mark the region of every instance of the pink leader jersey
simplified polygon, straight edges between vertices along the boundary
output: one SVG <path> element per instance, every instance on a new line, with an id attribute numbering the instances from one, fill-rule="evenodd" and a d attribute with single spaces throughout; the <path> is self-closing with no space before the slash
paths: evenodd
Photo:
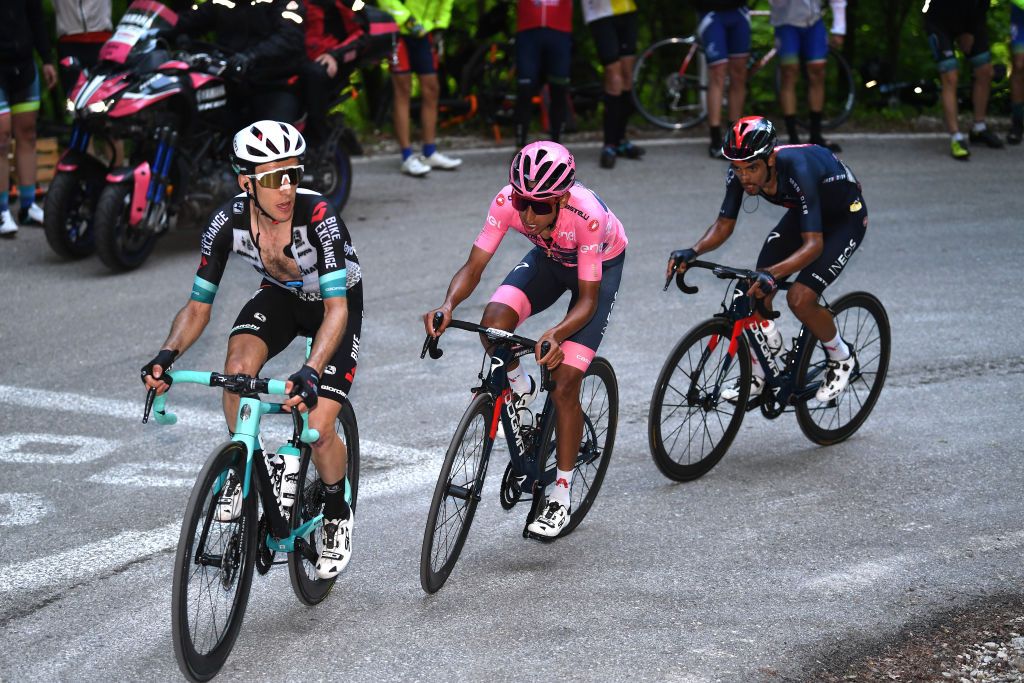
<path id="1" fill-rule="evenodd" d="M 577 181 L 569 190 L 569 203 L 559 210 L 558 218 L 552 228 L 550 241 L 528 233 L 511 201 L 512 185 L 506 185 L 492 202 L 487 219 L 473 245 L 493 254 L 510 227 L 521 233 L 534 244 L 544 250 L 554 262 L 578 269 L 578 279 L 588 281 L 600 281 L 602 276 L 602 263 L 619 255 L 624 251 L 628 243 L 622 224 L 594 192 Z"/>

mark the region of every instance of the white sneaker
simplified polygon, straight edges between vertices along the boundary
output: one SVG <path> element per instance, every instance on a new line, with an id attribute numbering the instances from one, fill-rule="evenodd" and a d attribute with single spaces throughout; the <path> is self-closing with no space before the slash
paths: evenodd
<path id="1" fill-rule="evenodd" d="M 18 230 L 18 226 L 9 210 L 6 210 L 0 213 L 0 237 L 11 238 L 15 237 Z"/>
<path id="2" fill-rule="evenodd" d="M 856 366 L 856 355 L 851 351 L 850 358 L 838 361 L 830 359 L 827 362 L 827 371 L 825 380 L 816 392 L 816 398 L 819 402 L 827 403 L 837 398 L 846 388 L 853 370 Z"/>
<path id="3" fill-rule="evenodd" d="M 430 168 L 438 168 L 444 170 L 453 170 L 459 167 L 462 163 L 462 159 L 447 156 L 437 150 L 429 156 L 422 158 Z"/>
<path id="4" fill-rule="evenodd" d="M 352 547 L 352 532 L 354 524 L 354 514 L 350 512 L 348 519 L 324 519 L 322 533 L 317 536 L 316 545 L 319 557 L 316 566 L 316 574 L 319 579 L 331 579 L 336 577 L 345 569 L 351 557 Z"/>
<path id="5" fill-rule="evenodd" d="M 762 393 L 765 383 L 765 379 L 756 375 L 752 375 L 748 400 L 758 397 Z M 721 398 L 729 402 L 734 403 L 737 401 L 740 394 L 740 386 L 738 381 L 731 387 L 726 389 L 721 392 Z"/>
<path id="6" fill-rule="evenodd" d="M 37 203 L 33 202 L 27 209 L 24 208 L 19 211 L 18 222 L 23 226 L 35 224 L 36 225 L 42 225 L 44 221 L 44 210 Z"/>
<path id="7" fill-rule="evenodd" d="M 570 509 L 549 497 L 545 501 L 543 510 L 528 527 L 528 531 L 539 536 L 550 537 L 555 537 L 568 525 L 570 518 Z"/>
<path id="8" fill-rule="evenodd" d="M 214 519 L 219 522 L 232 522 L 240 517 L 242 506 L 242 487 L 240 482 L 236 478 L 233 472 L 230 472 L 224 484 L 217 502 L 214 515 Z"/>
<path id="9" fill-rule="evenodd" d="M 416 177 L 420 177 L 424 176 L 430 172 L 431 167 L 423 162 L 418 155 L 413 154 L 402 162 L 401 169 L 402 173 Z"/>

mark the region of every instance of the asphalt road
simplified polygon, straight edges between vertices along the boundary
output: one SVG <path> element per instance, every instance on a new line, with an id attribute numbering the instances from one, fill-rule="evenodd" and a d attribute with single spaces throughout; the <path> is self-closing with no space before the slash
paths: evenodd
<path id="1" fill-rule="evenodd" d="M 886 305 L 894 334 L 889 380 L 871 418 L 850 441 L 823 449 L 806 440 L 789 414 L 771 423 L 751 413 L 724 461 L 697 483 L 673 484 L 658 473 L 647 450 L 646 417 L 654 380 L 671 346 L 690 327 L 714 312 L 724 289 L 707 274 L 697 297 L 661 291 L 661 274 L 669 250 L 690 245 L 717 214 L 726 167 L 705 157 L 702 143 L 653 143 L 643 163 L 622 161 L 612 173 L 597 168 L 595 147 L 579 148 L 580 178 L 598 191 L 626 225 L 630 243 L 618 303 L 601 352 L 616 368 L 621 394 L 618 438 L 608 477 L 591 513 L 574 534 L 550 546 L 521 539 L 524 507 L 505 514 L 496 501 L 497 464 L 460 562 L 439 594 L 425 596 L 418 583 L 418 555 L 434 478 L 481 361 L 475 339 L 452 332 L 441 361 L 420 360 L 421 314 L 441 301 L 448 281 L 467 253 L 494 193 L 504 184 L 509 150 L 469 152 L 461 170 L 420 180 L 400 176 L 392 158 L 357 162 L 353 198 L 344 215 L 363 262 L 367 311 L 354 401 L 364 456 L 354 560 L 326 603 L 309 609 L 295 601 L 283 570 L 255 580 L 243 631 L 222 675 L 227 679 L 437 680 L 510 679 L 722 681 L 797 679 L 946 609 L 971 605 L 994 593 L 1018 592 L 1024 578 L 1023 423 L 1024 327 L 1016 304 L 1023 248 L 1022 150 L 977 150 L 970 164 L 954 164 L 940 138 L 880 137 L 847 139 L 845 159 L 863 181 L 871 221 L 864 244 L 834 290 L 872 290 Z M 171 393 L 181 420 L 173 428 L 140 424 L 143 395 L 137 370 L 159 348 L 174 313 L 187 299 L 197 259 L 198 231 L 180 231 L 164 240 L 149 263 L 132 274 L 110 276 L 96 259 L 62 264 L 49 252 L 40 229 L 27 229 L 0 247 L 0 680 L 164 680 L 179 677 L 169 634 L 172 554 L 189 488 L 208 453 L 223 437 L 216 392 L 189 385 Z M 217 298 L 212 324 L 178 367 L 220 369 L 230 322 L 259 281 L 256 274 L 233 261 Z M 749 267 L 780 210 L 761 202 L 715 259 Z M 510 234 L 474 295 L 456 313 L 472 321 L 529 244 Z M 288 375 L 301 360 L 298 344 L 270 364 L 268 374 Z M 536 336 L 564 312 L 564 301 L 521 329 Z M 791 315 L 780 322 L 787 339 L 797 331 Z"/>

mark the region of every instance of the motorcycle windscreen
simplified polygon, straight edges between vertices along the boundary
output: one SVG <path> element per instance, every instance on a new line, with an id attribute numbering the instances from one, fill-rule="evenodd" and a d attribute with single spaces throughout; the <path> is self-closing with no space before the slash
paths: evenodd
<path id="1" fill-rule="evenodd" d="M 119 22 L 112 37 L 102 47 L 98 58 L 120 64 L 124 64 L 132 50 L 141 39 L 150 37 L 155 31 L 172 28 L 177 22 L 178 18 L 175 12 L 155 0 L 134 0 Z"/>

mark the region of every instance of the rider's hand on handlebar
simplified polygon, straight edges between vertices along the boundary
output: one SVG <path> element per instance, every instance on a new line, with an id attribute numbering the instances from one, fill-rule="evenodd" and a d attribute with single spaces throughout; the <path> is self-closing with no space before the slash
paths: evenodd
<path id="1" fill-rule="evenodd" d="M 178 354 L 176 350 L 162 349 L 154 358 L 141 369 L 141 378 L 147 389 L 156 390 L 157 395 L 161 395 L 167 391 L 170 387 L 170 382 L 163 379 L 161 379 L 166 371 L 170 370 L 173 363 Z"/>
<path id="2" fill-rule="evenodd" d="M 671 253 L 666 272 L 666 279 L 670 278 L 674 272 L 684 272 L 689 264 L 697 258 L 698 254 L 693 248 L 675 250 Z"/>
<path id="3" fill-rule="evenodd" d="M 437 309 L 432 310 L 424 314 L 423 318 L 425 330 L 427 335 L 437 338 L 443 333 L 449 324 L 452 318 L 452 314 L 451 310 L 444 306 Z M 434 318 L 437 313 L 441 313 L 443 317 L 441 322 L 437 329 L 434 328 Z"/>
<path id="4" fill-rule="evenodd" d="M 286 383 L 286 391 L 290 397 L 282 406 L 289 410 L 297 406 L 300 412 L 314 409 L 318 401 L 319 375 L 313 368 L 304 364 L 301 369 L 289 377 Z"/>
<path id="5" fill-rule="evenodd" d="M 777 290 L 778 286 L 773 276 L 766 271 L 757 271 L 757 275 L 756 279 L 752 281 L 751 287 L 747 291 L 747 296 L 752 296 L 758 299 L 763 299 L 773 294 Z"/>
<path id="6" fill-rule="evenodd" d="M 535 355 L 538 363 L 547 367 L 549 371 L 554 369 L 564 360 L 564 353 L 555 337 L 553 330 L 547 330 L 538 340 L 535 349 Z M 545 356 L 541 356 L 541 347 L 544 342 L 550 343 L 550 348 Z"/>

